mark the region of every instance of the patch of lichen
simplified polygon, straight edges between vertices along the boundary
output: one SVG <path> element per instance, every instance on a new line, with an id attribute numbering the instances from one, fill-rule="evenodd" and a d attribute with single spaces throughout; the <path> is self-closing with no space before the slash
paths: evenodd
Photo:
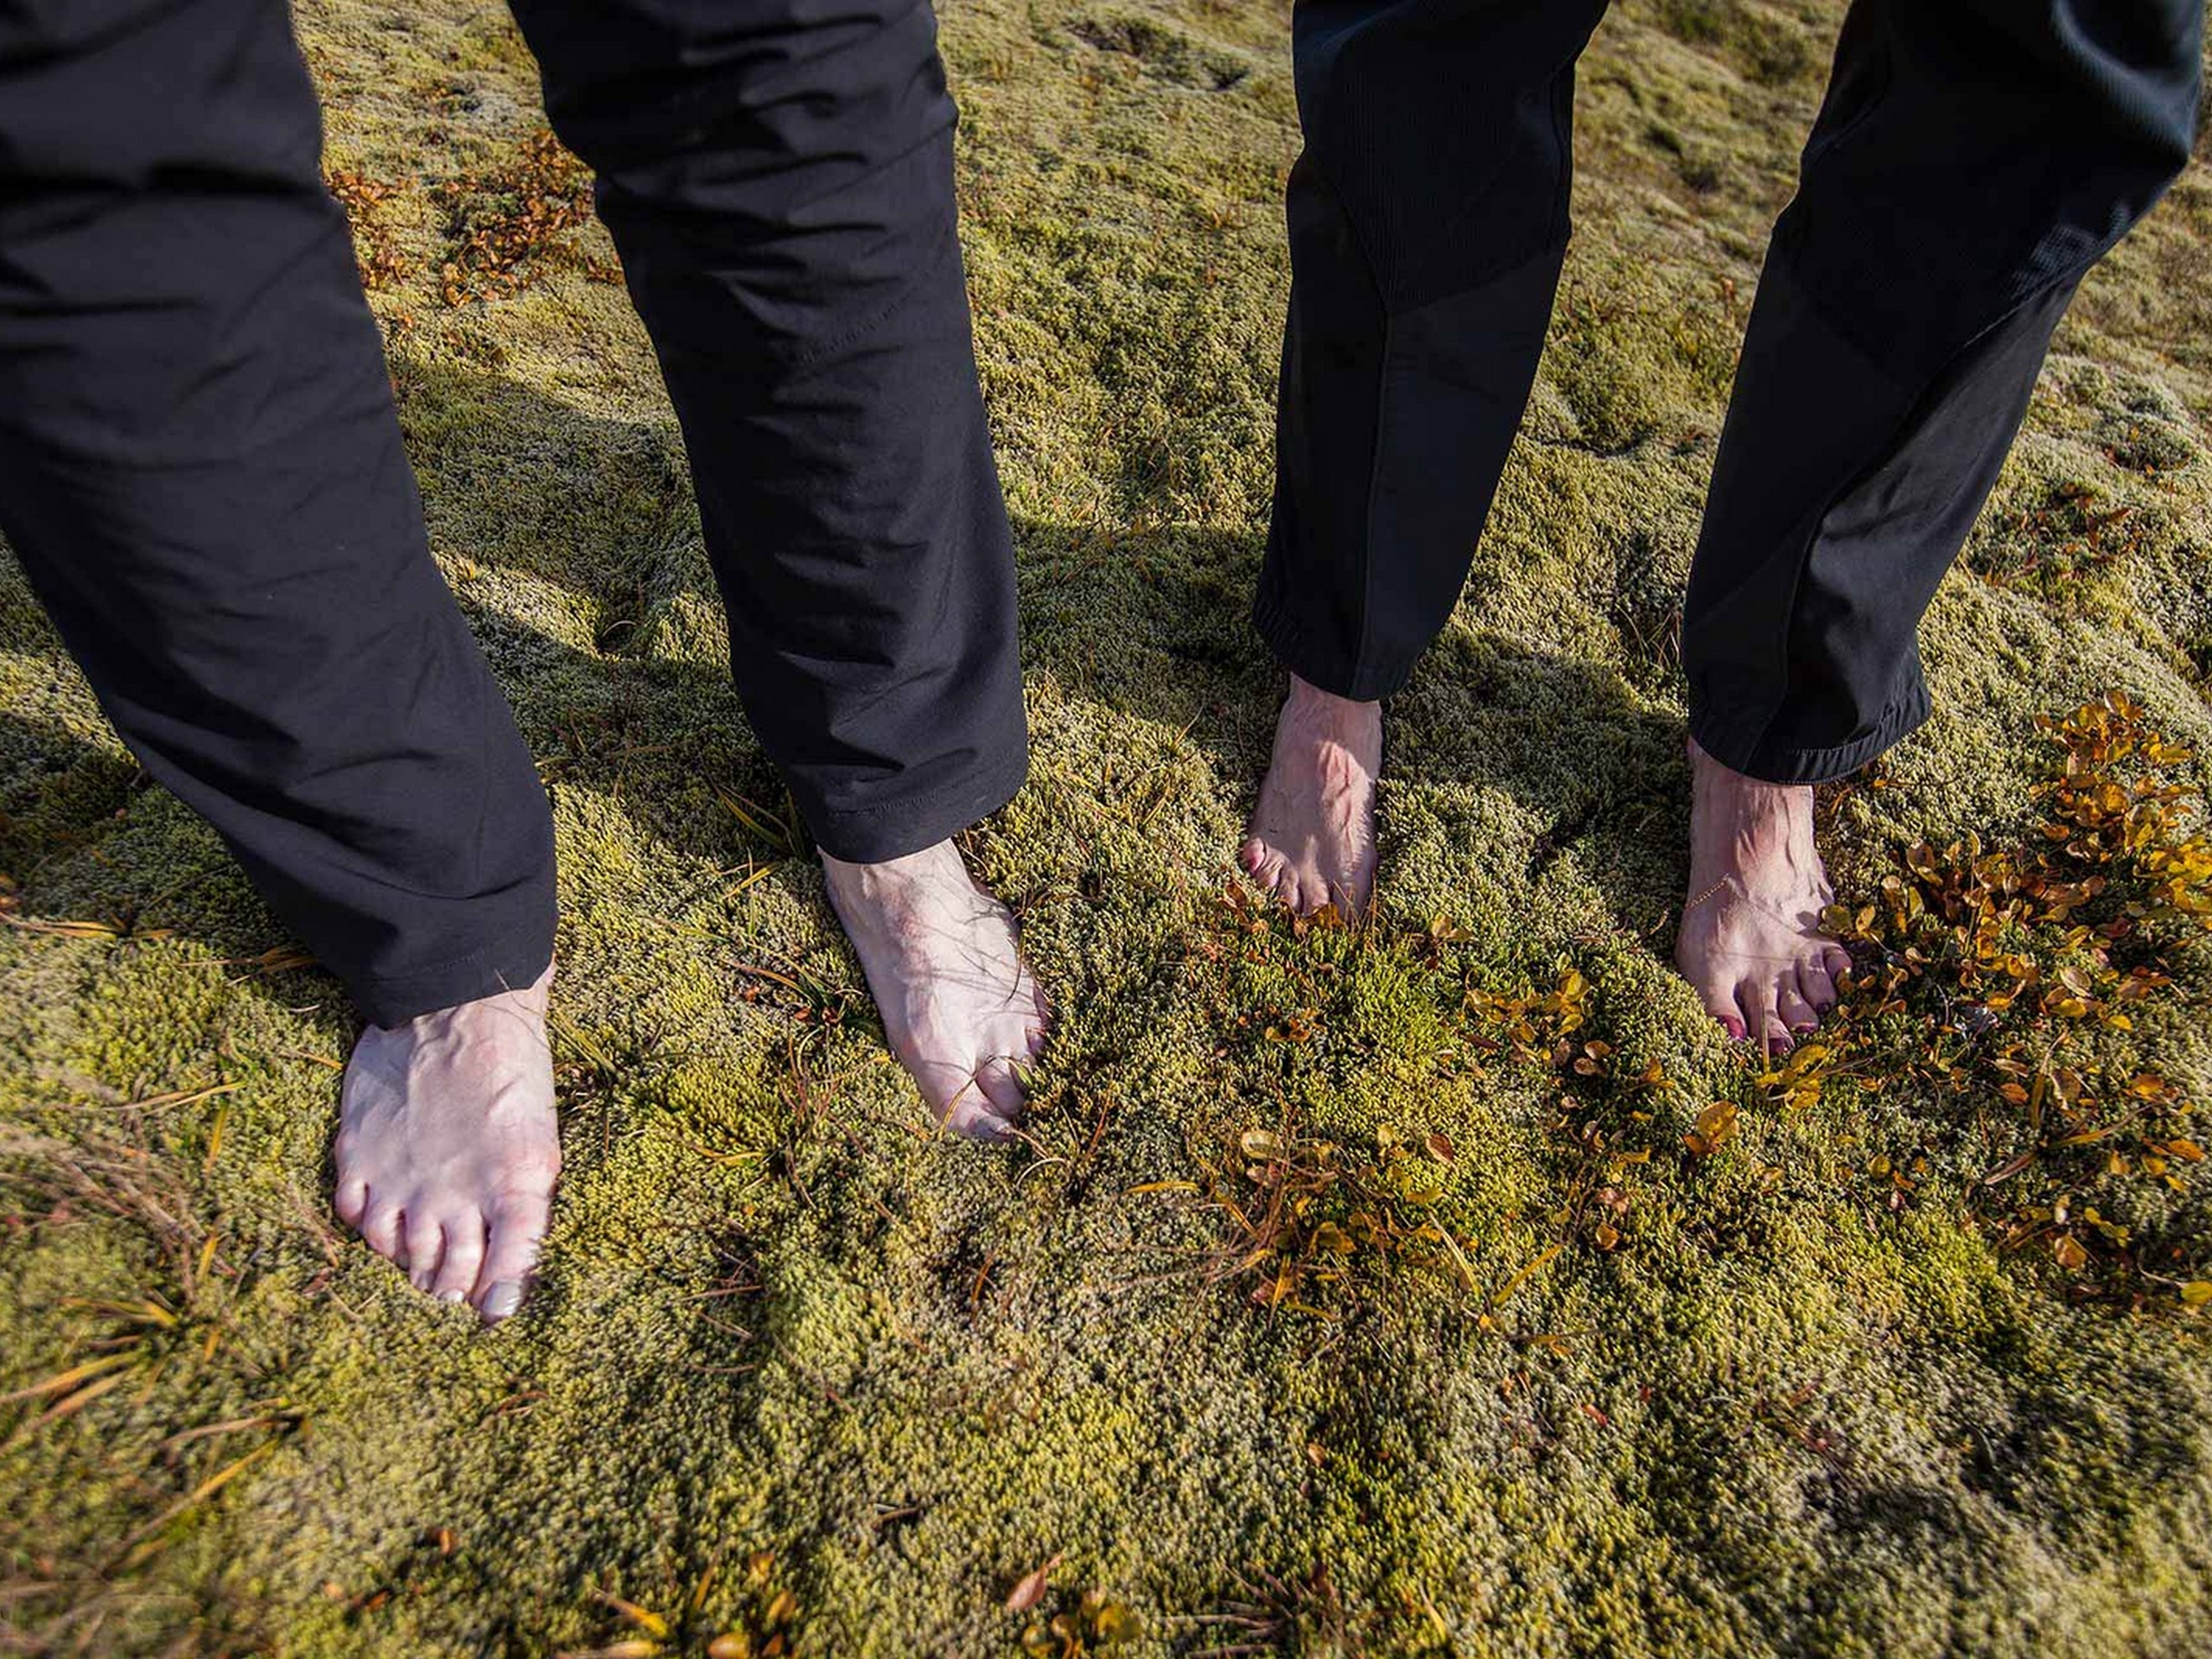
<path id="1" fill-rule="evenodd" d="M 2003 1074 L 1930 1072 L 1940 999 L 1859 1021 L 1816 1096 L 1729 1051 L 1666 963 L 1687 803 L 1675 609 L 1767 226 L 1787 195 L 1840 7 L 1824 0 L 1651 0 L 1616 9 L 1581 67 L 1573 247 L 1545 366 L 1459 613 L 1390 713 L 1381 918 L 1366 932 L 1290 926 L 1231 899 L 1230 853 L 1272 731 L 1273 671 L 1243 619 L 1268 508 L 1285 172 L 1297 148 L 1283 8 L 1196 0 L 945 7 L 977 343 L 1016 526 L 1034 760 L 1030 785 L 968 848 L 1016 910 L 1059 1015 L 1025 1146 L 1009 1153 L 943 1143 L 888 1057 L 773 776 L 736 706 L 680 442 L 601 229 L 531 216 L 533 179 L 561 200 L 527 54 L 496 10 L 317 0 L 301 16 L 374 292 L 436 553 L 542 760 L 564 867 L 556 1027 L 566 1171 L 537 1299 L 497 1332 L 423 1303 L 329 1218 L 326 1141 L 348 1020 L 200 825 L 132 770 L 11 566 L 0 588 L 0 1394 L 110 1364 L 0 1407 L 0 1634 L 32 1650 L 536 1654 L 626 1641 L 696 1654 L 725 1635 L 815 1654 L 1005 1653 L 1094 1591 L 1139 1627 L 1116 1651 L 2124 1654 L 2196 1651 L 2212 1631 L 2212 1356 L 2177 1286 L 2057 1260 L 2046 1223 L 2017 1240 L 1993 1197 L 2050 1205 L 2044 1164 L 1974 1186 L 2024 1144 Z M 2212 188 L 2200 167 L 2090 280 L 2065 324 L 1995 499 L 1923 630 L 1937 717 L 1822 810 L 1844 902 L 1878 903 L 1914 844 L 2034 849 L 2056 716 L 2118 688 L 2173 745 L 2209 752 Z M 2211 963 L 2176 942 L 2126 1032 L 2064 1023 L 2086 1060 L 2204 1099 Z M 2097 1173 L 2077 1146 L 2054 1169 L 2177 1256 L 2139 1262 L 2183 1285 L 2203 1272 L 2203 1165 Z M 527 277 L 481 299 L 443 279 L 483 228 Z M 1310 1198 L 1265 1257 L 1227 1209 Z M 1008 1592 L 1058 1556 L 1034 1608 L 1009 1612 Z"/>

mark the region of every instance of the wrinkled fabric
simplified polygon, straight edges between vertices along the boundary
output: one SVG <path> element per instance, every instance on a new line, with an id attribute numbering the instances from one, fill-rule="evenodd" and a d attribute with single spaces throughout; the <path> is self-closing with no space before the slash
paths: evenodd
<path id="1" fill-rule="evenodd" d="M 1827 94 L 1802 158 L 1798 194 L 1776 226 L 1718 455 L 1682 621 L 1692 735 L 1725 765 L 1775 782 L 1817 781 L 1849 772 L 1911 729 L 1928 712 L 1914 630 L 1987 496 L 2022 418 L 2052 330 L 2085 270 L 2153 204 L 2189 158 L 2197 102 L 2203 7 L 2196 0 L 1858 0 L 1845 22 Z M 1294 277 L 1283 353 L 1274 512 L 1253 615 L 1283 665 L 1325 690 L 1365 699 L 1394 693 L 1456 605 L 1535 372 L 1567 240 L 1573 65 L 1605 9 L 1598 0 L 1302 0 L 1293 15 L 1297 86 L 1305 142 L 1287 200 Z"/>

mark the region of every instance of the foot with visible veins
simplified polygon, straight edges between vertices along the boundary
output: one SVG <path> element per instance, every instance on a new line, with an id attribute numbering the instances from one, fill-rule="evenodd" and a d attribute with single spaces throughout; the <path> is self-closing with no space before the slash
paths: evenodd
<path id="1" fill-rule="evenodd" d="M 1049 1007 L 1019 951 L 1014 919 L 1004 906 L 976 885 L 957 848 L 948 840 L 909 855 L 876 863 L 852 863 L 822 855 L 831 902 L 858 956 L 893 1052 L 918 1084 L 934 1117 L 949 1131 L 973 1140 L 1005 1140 L 1026 1103 L 1020 1072 L 1040 1055 L 1049 1022 Z"/>
<path id="2" fill-rule="evenodd" d="M 1332 903 L 1348 921 L 1364 918 L 1371 903 L 1376 866 L 1375 804 L 1382 755 L 1380 703 L 1352 701 L 1325 692 L 1294 675 L 1278 721 L 1271 761 L 1239 857 L 1243 868 L 1297 914 L 1307 915 Z"/>
<path id="3" fill-rule="evenodd" d="M 1819 917 L 1834 898 L 1815 842 L 1812 789 L 1764 783 L 1732 771 L 1691 743 L 1693 785 L 1689 893 L 1679 929 L 1675 963 L 1708 1010 L 1734 1038 L 1761 1039 L 1769 1052 L 1785 1052 L 1838 1001 L 1837 978 L 1852 966 L 1847 951 L 1819 927 Z"/>
<path id="4" fill-rule="evenodd" d="M 357 1043 L 342 1082 L 340 1127 L 334 1143 L 337 1211 L 373 1249 L 401 1267 L 417 1287 L 446 1301 L 470 1303 L 487 1324 L 510 1317 L 521 1305 L 548 1223 L 551 1194 L 560 1165 L 552 1068 L 545 1025 L 550 967 L 534 985 L 432 1013 L 394 1027 L 366 1027 Z"/>

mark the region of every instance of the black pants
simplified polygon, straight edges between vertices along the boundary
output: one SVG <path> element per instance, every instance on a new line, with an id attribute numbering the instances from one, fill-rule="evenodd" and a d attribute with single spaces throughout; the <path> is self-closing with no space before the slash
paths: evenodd
<path id="1" fill-rule="evenodd" d="M 1692 736 L 1726 766 L 1774 782 L 1819 781 L 1850 772 L 1910 730 L 1929 711 L 1914 629 L 1986 496 L 2018 426 L 2051 332 L 2084 271 L 2151 206 L 2189 158 L 2197 97 L 2203 0 L 1856 0 L 1792 203 L 1775 228 L 1718 455 L 1682 622 Z M 1285 665 L 1325 690 L 1368 699 L 1395 691 L 1454 607 L 1537 365 L 1567 238 L 1573 73 L 1605 0 L 1300 0 L 1294 14 L 1296 86 L 1306 144 L 1287 192 L 1294 277 L 1282 369 L 1275 514 L 1254 616 Z"/>
<path id="2" fill-rule="evenodd" d="M 319 111 L 282 0 L 22 0 L 0 10 L 0 526 L 123 738 L 149 772 L 214 823 L 273 906 L 374 1020 L 386 1024 L 534 979 L 550 957 L 555 906 L 550 814 L 527 752 L 429 552 L 375 327 L 361 296 L 345 220 L 321 181 Z M 558 130 L 600 172 L 601 200 L 683 422 L 747 710 L 823 848 L 847 859 L 879 860 L 931 843 L 1005 802 L 1026 766 L 1011 556 L 970 347 L 950 174 L 952 121 L 927 4 L 861 0 L 828 11 L 798 0 L 684 5 L 664 0 L 521 4 Z"/>

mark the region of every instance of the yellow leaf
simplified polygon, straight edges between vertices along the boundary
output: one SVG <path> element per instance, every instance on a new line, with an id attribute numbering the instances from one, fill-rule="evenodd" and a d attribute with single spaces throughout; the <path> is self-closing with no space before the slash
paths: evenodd
<path id="1" fill-rule="evenodd" d="M 137 1354 L 126 1351 L 108 1355 L 64 1371 L 41 1382 L 0 1397 L 0 1402 L 10 1402 L 43 1395 L 67 1391 L 89 1378 L 119 1366 L 132 1363 L 137 1357 Z"/>
<path id="2" fill-rule="evenodd" d="M 670 1632 L 670 1627 L 664 1618 L 647 1609 L 605 1591 L 596 1592 L 596 1599 L 654 1637 L 665 1637 Z"/>
<path id="3" fill-rule="evenodd" d="M 1732 1136 L 1736 1128 L 1738 1109 L 1733 1102 L 1716 1101 L 1698 1113 L 1695 1129 L 1684 1137 L 1685 1144 L 1695 1157 L 1709 1156 Z"/>
<path id="4" fill-rule="evenodd" d="M 2212 1281 L 2199 1280 L 2189 1282 L 2181 1287 L 2181 1299 L 2186 1306 L 2196 1307 L 2212 1304 Z"/>

